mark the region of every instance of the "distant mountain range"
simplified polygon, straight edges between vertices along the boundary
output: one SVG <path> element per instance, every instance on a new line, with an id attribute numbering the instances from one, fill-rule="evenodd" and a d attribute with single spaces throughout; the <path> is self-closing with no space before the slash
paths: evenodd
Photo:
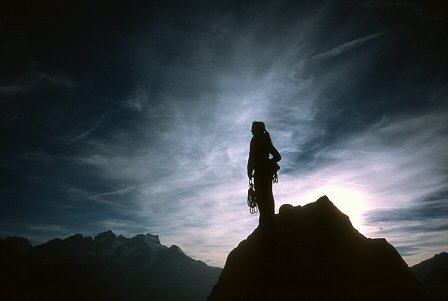
<path id="1" fill-rule="evenodd" d="M 37 247 L 32 247 L 29 241 L 24 238 L 14 237 L 0 240 L 0 300 L 117 300 L 151 300 L 170 301 L 187 300 L 196 301 L 205 300 L 221 271 L 221 268 L 211 267 L 202 262 L 191 258 L 184 254 L 178 246 L 166 247 L 160 243 L 158 236 L 149 234 L 145 235 L 140 234 L 131 238 L 115 235 L 111 230 L 91 238 L 77 234 L 63 240 L 55 239 Z"/>
<path id="2" fill-rule="evenodd" d="M 317 201 L 302 207 L 287 205 L 282 206 L 271 227 L 258 228 L 229 254 L 224 269 L 209 266 L 184 254 L 178 246 L 167 247 L 161 244 L 157 235 L 142 234 L 127 238 L 109 231 L 100 234 L 93 238 L 77 234 L 64 239 L 55 239 L 34 248 L 27 239 L 19 237 L 0 239 L 0 300 L 37 300 L 138 301 L 142 300 L 165 301 L 244 301 L 359 300 L 448 300 L 448 253 L 441 253 L 428 260 L 409 268 L 395 249 L 384 239 L 369 239 L 360 234 L 351 224 L 349 218 L 338 210 L 327 197 L 322 197 Z"/>
<path id="3" fill-rule="evenodd" d="M 422 262 L 412 267 L 411 268 L 414 273 L 419 280 L 423 285 L 427 291 L 435 300 L 442 301 L 448 301 L 448 253 L 442 252 L 432 258 Z"/>
<path id="4" fill-rule="evenodd" d="M 410 269 L 392 245 L 384 239 L 369 239 L 360 234 L 352 225 L 348 217 L 339 211 L 328 198 L 324 196 L 315 202 L 304 206 L 283 205 L 271 226 L 258 228 L 229 254 L 223 270 L 207 301 L 249 301 L 272 300 L 278 301 L 333 300 L 372 300 L 431 300 Z"/>

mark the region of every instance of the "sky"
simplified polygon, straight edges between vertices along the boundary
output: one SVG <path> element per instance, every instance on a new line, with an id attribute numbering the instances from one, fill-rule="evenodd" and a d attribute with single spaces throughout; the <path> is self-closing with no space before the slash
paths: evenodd
<path id="1" fill-rule="evenodd" d="M 246 169 L 252 120 L 264 121 L 275 145 L 281 154 L 279 182 L 273 186 L 277 210 L 283 204 L 304 205 L 326 194 L 365 237 L 384 237 L 396 248 L 408 264 L 412 265 L 448 249 L 448 39 L 448 13 L 442 1 L 194 1 L 16 1 L 0 4 L 0 236 L 25 235 L 34 245 L 78 233 L 93 236 L 108 229 L 125 236 L 145 233 L 158 234 L 163 245 L 179 245 L 187 255 L 215 266 L 223 266 L 228 253 L 258 226 L 258 216 L 250 214 L 246 202 L 248 183 Z"/>

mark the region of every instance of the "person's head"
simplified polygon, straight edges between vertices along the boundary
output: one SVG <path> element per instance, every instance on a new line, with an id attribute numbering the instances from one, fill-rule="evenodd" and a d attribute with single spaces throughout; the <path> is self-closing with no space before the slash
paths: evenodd
<path id="1" fill-rule="evenodd" d="M 265 124 L 263 122 L 259 121 L 254 121 L 252 124 L 252 126 L 251 131 L 253 135 L 262 134 L 266 132 Z"/>

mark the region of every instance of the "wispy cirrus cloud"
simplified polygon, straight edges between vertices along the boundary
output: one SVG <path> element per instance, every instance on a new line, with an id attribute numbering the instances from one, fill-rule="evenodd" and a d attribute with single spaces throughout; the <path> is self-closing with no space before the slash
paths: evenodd
<path id="1" fill-rule="evenodd" d="M 376 39 L 386 34 L 390 29 L 387 29 L 367 36 L 361 37 L 351 41 L 347 42 L 346 42 L 331 49 L 314 55 L 310 58 L 310 60 L 321 59 L 325 59 L 337 56 L 347 52 L 366 43 L 371 40 Z"/>
<path id="2" fill-rule="evenodd" d="M 350 3 L 267 1 L 256 5 L 230 8 L 210 5 L 200 11 L 195 4 L 182 12 L 162 8 L 121 44 L 123 48 L 105 55 L 106 47 L 89 47 L 90 63 L 74 67 L 76 89 L 66 89 L 70 101 L 58 101 L 41 92 L 39 107 L 20 109 L 2 117 L 1 126 L 21 135 L 4 140 L 9 155 L 0 157 L 6 181 L 3 208 L 12 208 L 4 220 L 25 219 L 28 225 L 60 225 L 58 236 L 77 232 L 93 234 L 110 229 L 119 234 L 131 235 L 144 232 L 159 234 L 163 243 L 180 245 L 187 254 L 213 265 L 222 265 L 229 251 L 258 225 L 258 216 L 249 214 L 246 203 L 247 179 L 245 168 L 252 120 L 265 120 L 275 145 L 282 153 L 280 182 L 274 186 L 278 209 L 283 203 L 306 204 L 326 193 L 337 207 L 349 215 L 356 227 L 367 236 L 386 236 L 411 263 L 443 247 L 444 228 L 443 215 L 435 215 L 434 210 L 444 212 L 443 197 L 429 200 L 430 196 L 442 195 L 448 172 L 444 167 L 446 160 L 446 91 L 442 69 L 444 57 L 426 48 L 437 40 L 436 29 L 430 44 L 422 33 L 401 25 L 409 15 L 380 16 L 364 6 Z M 43 77 L 35 87 L 26 81 L 5 85 L 0 93 L 21 96 L 27 85 L 42 92 L 46 86 L 64 86 L 63 82 Z M 50 229 L 35 227 L 34 237 L 55 234 Z M 19 191 L 30 198 L 22 198 L 8 191 Z M 418 51 L 407 45 L 419 45 Z"/>
<path id="3" fill-rule="evenodd" d="M 446 248 L 446 244 L 433 238 L 446 236 L 448 226 L 446 204 L 447 200 L 446 189 L 447 171 L 444 164 L 448 159 L 443 149 L 448 146 L 448 140 L 444 134 L 448 128 L 443 121 L 447 116 L 447 112 L 439 112 L 415 117 L 411 116 L 388 120 L 375 124 L 365 131 L 360 132 L 326 148 L 318 155 L 325 164 L 313 170 L 288 175 L 285 183 L 287 187 L 296 186 L 296 193 L 288 193 L 287 189 L 282 189 L 280 196 L 300 204 L 311 200 L 319 194 L 327 194 L 343 212 L 349 215 L 357 228 L 366 235 L 386 237 L 392 244 L 408 250 L 404 255 L 405 259 L 414 264 L 420 261 L 436 249 Z M 414 245 L 415 251 L 409 251 Z M 425 233 L 429 234 L 426 241 Z"/>
<path id="4" fill-rule="evenodd" d="M 76 86 L 74 82 L 65 76 L 57 74 L 53 75 L 41 72 L 38 72 L 31 74 L 17 80 L 15 82 L 8 85 L 0 85 L 0 95 L 8 96 L 27 93 L 35 92 L 43 88 L 59 87 L 65 89 L 74 89 Z"/>

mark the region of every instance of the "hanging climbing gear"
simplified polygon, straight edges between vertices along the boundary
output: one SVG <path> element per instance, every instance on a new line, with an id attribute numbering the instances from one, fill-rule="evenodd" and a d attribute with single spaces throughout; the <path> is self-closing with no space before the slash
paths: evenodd
<path id="1" fill-rule="evenodd" d="M 277 172 L 273 174 L 272 182 L 274 183 L 278 183 L 278 173 Z"/>
<path id="2" fill-rule="evenodd" d="M 247 203 L 249 207 L 249 210 L 251 214 L 254 214 L 258 212 L 257 201 L 256 195 L 255 192 L 254 185 L 251 178 L 250 180 L 249 178 L 249 186 L 247 199 Z"/>
<path id="3" fill-rule="evenodd" d="M 272 175 L 272 182 L 274 183 L 278 183 L 278 172 L 280 169 L 280 167 L 278 163 L 276 162 L 272 162 L 271 165 L 273 177 Z"/>

